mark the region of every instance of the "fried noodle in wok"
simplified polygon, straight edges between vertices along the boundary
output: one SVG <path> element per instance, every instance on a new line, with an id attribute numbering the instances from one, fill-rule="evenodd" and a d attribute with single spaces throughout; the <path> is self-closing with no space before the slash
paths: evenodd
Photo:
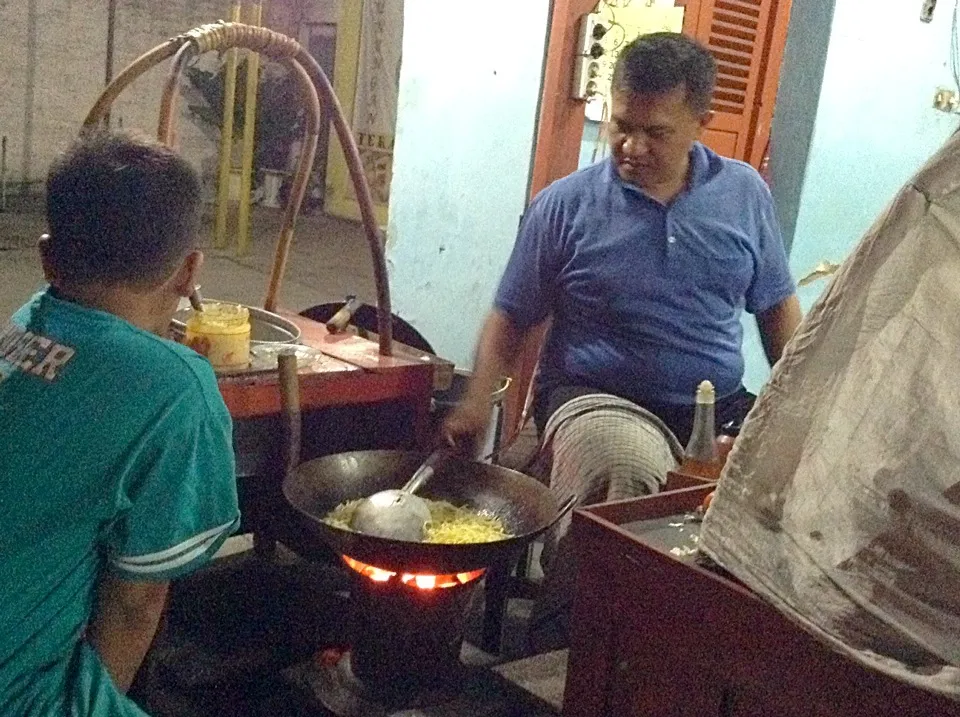
<path id="1" fill-rule="evenodd" d="M 424 542 L 440 544 L 468 544 L 493 542 L 513 537 L 506 530 L 501 519 L 494 516 L 477 512 L 467 507 L 457 507 L 446 501 L 426 500 L 432 518 L 427 524 Z M 358 499 L 344 502 L 331 511 L 324 519 L 327 524 L 340 529 L 350 530 L 352 515 L 362 500 Z"/>

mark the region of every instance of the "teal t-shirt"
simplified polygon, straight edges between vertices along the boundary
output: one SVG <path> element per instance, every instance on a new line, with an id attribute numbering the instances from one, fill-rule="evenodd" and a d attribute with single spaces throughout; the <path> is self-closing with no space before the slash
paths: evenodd
<path id="1" fill-rule="evenodd" d="M 118 691 L 82 634 L 91 618 L 98 579 L 106 570 L 131 581 L 169 580 L 194 570 L 210 558 L 239 522 L 232 444 L 232 425 L 209 363 L 192 350 L 142 330 L 113 315 L 60 299 L 49 289 L 33 297 L 0 332 L 0 715 L 97 717 L 144 714 Z"/>

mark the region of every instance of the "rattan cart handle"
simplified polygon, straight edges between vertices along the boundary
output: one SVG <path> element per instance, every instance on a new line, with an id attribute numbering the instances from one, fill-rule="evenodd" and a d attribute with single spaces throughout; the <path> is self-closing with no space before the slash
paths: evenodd
<path id="1" fill-rule="evenodd" d="M 302 48 L 296 40 L 268 28 L 238 23 L 220 21 L 202 25 L 178 36 L 177 40 L 192 42 L 200 54 L 212 51 L 222 51 L 236 47 L 254 51 L 276 60 L 296 57 Z"/>
<path id="2" fill-rule="evenodd" d="M 379 351 L 381 355 L 392 355 L 392 320 L 389 284 L 382 236 L 374 214 L 372 198 L 357 146 L 338 99 L 327 76 L 314 58 L 296 41 L 270 29 L 231 22 L 218 22 L 198 27 L 169 40 L 139 57 L 114 78 L 98 99 L 84 121 L 85 130 L 99 125 L 120 93 L 143 73 L 172 56 L 178 55 L 170 74 L 176 79 L 190 57 L 209 51 L 222 51 L 235 47 L 250 49 L 286 64 L 302 79 L 306 76 L 312 86 L 308 93 L 308 104 L 316 103 L 318 114 L 320 99 L 328 107 L 334 129 L 342 147 L 355 193 L 372 259 L 377 294 Z M 292 223 L 286 223 L 278 242 L 277 251 L 265 300 L 265 308 L 274 311 L 292 234 Z M 159 133 L 162 141 L 172 141 L 174 100 L 165 91 L 165 102 L 161 116 Z M 309 162 L 302 178 L 305 192 L 319 131 L 312 135 L 308 127 L 300 163 L 297 170 L 298 178 L 304 161 Z M 298 201 L 293 210 L 294 221 L 300 205 Z M 168 86 L 177 86 L 168 79 Z M 295 181 L 294 189 L 301 189 Z"/>

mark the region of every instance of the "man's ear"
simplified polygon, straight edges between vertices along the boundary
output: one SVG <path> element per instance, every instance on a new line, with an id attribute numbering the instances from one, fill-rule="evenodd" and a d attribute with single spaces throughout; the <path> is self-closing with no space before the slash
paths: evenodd
<path id="1" fill-rule="evenodd" d="M 700 115 L 699 122 L 701 130 L 705 129 L 709 124 L 712 120 L 714 116 L 714 112 L 712 110 L 708 110 Z"/>
<path id="2" fill-rule="evenodd" d="M 43 234 L 40 238 L 38 244 L 38 249 L 45 280 L 52 285 L 56 284 L 57 275 L 53 263 L 51 255 L 50 237 L 49 234 Z"/>
<path id="3" fill-rule="evenodd" d="M 180 265 L 169 281 L 170 288 L 182 297 L 188 297 L 199 283 L 199 276 L 203 261 L 203 253 L 199 250 L 193 250 L 185 256 Z"/>

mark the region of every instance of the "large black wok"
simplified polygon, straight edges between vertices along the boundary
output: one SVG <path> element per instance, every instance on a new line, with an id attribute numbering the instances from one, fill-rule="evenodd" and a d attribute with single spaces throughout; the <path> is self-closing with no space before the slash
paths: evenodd
<path id="1" fill-rule="evenodd" d="M 323 522 L 322 518 L 342 502 L 367 496 L 381 490 L 401 487 L 425 458 L 427 454 L 398 451 L 359 451 L 333 455 L 306 462 L 290 471 L 283 484 L 284 495 L 299 517 L 304 530 L 322 539 L 338 553 L 384 569 L 421 574 L 447 574 L 471 571 L 514 560 L 530 541 L 553 525 L 560 516 L 572 508 L 573 500 L 567 500 L 561 508 L 553 494 L 533 478 L 501 467 L 462 460 L 448 461 L 418 494 L 426 498 L 448 501 L 458 506 L 464 505 L 493 514 L 502 519 L 508 532 L 516 537 L 491 543 L 455 545 L 428 544 L 385 539 L 336 528 Z"/>

